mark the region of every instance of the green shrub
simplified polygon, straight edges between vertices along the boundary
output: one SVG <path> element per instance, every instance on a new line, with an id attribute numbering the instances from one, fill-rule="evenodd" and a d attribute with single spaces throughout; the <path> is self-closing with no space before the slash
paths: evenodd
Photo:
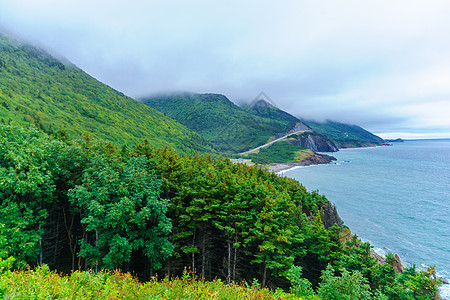
<path id="1" fill-rule="evenodd" d="M 321 277 L 322 281 L 319 285 L 317 292 L 318 296 L 322 299 L 333 300 L 341 300 L 346 299 L 351 300 L 374 299 L 387 299 L 387 297 L 377 292 L 375 296 L 370 292 L 370 287 L 367 280 L 360 272 L 356 271 L 351 273 L 344 269 L 341 271 L 342 275 L 337 277 L 334 273 L 334 268 L 329 264 L 326 269 L 322 273 Z"/>
<path id="2" fill-rule="evenodd" d="M 290 281 L 292 286 L 291 285 L 290 292 L 293 294 L 297 296 L 306 298 L 307 299 L 319 299 L 315 294 L 315 293 L 310 282 L 306 279 L 301 277 L 302 275 L 302 268 L 299 266 L 293 266 L 288 272 L 286 278 Z"/>
<path id="3" fill-rule="evenodd" d="M 122 273 L 118 271 L 107 272 L 103 271 L 99 273 L 77 271 L 68 276 L 64 276 L 50 271 L 46 265 L 32 270 L 11 272 L 7 277 L 3 272 L 0 278 L 1 295 L 6 299 L 138 299 L 247 299 L 302 299 L 290 294 L 285 293 L 280 290 L 272 291 L 268 289 L 254 286 L 246 286 L 242 284 L 227 284 L 218 279 L 211 282 L 203 282 L 185 272 L 181 278 L 158 280 L 154 279 L 146 283 L 142 283 L 128 273 Z M 0 265 L 4 265 L 5 261 L 0 261 Z"/>

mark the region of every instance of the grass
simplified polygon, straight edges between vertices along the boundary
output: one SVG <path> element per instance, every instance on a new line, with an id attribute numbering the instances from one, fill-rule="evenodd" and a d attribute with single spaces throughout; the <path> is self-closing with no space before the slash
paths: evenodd
<path id="1" fill-rule="evenodd" d="M 296 154 L 295 162 L 296 161 L 300 161 L 306 157 L 311 156 L 309 155 L 314 155 L 314 152 L 312 150 L 308 149 L 303 149 L 299 151 Z"/>
<path id="2" fill-rule="evenodd" d="M 293 295 L 279 290 L 273 291 L 269 289 L 260 287 L 256 284 L 250 286 L 245 284 L 227 284 L 219 279 L 209 282 L 203 282 L 186 271 L 181 278 L 160 280 L 154 279 L 145 283 L 140 282 L 128 273 L 121 273 L 120 271 L 95 273 L 74 271 L 70 276 L 65 276 L 52 271 L 45 265 L 32 270 L 15 271 L 13 272 L 0 270 L 0 295 L 5 299 L 188 299 L 301 299 Z"/>
<path id="3" fill-rule="evenodd" d="M 255 163 L 261 164 L 280 163 L 290 163 L 300 161 L 304 157 L 313 153 L 311 150 L 294 145 L 286 141 L 279 141 L 267 147 L 260 149 L 256 152 L 252 153 L 247 156 Z"/>

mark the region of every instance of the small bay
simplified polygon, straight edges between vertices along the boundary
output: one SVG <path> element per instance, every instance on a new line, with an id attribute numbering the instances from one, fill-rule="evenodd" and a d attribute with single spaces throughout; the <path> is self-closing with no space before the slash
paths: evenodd
<path id="1" fill-rule="evenodd" d="M 400 255 L 405 265 L 415 264 L 420 268 L 435 264 L 439 275 L 449 280 L 450 276 L 450 138 L 439 140 L 418 140 L 395 143 L 391 146 L 369 148 L 345 149 L 333 154 L 338 159 L 335 164 L 295 168 L 284 172 L 283 175 L 296 179 L 310 191 L 317 190 L 335 204 L 341 217 L 347 226 L 362 239 L 371 242 L 377 252 L 385 253 L 391 251 Z M 444 285 L 441 290 L 442 295 L 450 300 L 450 285 Z"/>

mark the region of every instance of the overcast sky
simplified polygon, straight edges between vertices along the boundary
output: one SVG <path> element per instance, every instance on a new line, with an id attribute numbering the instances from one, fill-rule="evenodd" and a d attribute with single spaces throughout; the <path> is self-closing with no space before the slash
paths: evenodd
<path id="1" fill-rule="evenodd" d="M 99 80 L 135 98 L 155 93 L 179 91 L 222 93 L 234 102 L 252 101 L 262 90 L 282 109 L 302 118 L 329 119 L 357 124 L 385 138 L 401 137 L 405 138 L 450 137 L 450 0 L 429 0 L 425 1 L 367 0 L 218 1 L 80 0 L 0 0 L 0 27 L 40 44 L 62 55 Z"/>

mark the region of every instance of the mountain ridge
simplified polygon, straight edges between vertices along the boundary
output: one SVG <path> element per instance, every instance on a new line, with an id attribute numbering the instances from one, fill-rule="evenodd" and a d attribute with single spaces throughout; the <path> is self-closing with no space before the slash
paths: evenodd
<path id="1" fill-rule="evenodd" d="M 144 97 L 139 99 L 142 103 L 150 106 L 175 119 L 189 128 L 203 136 L 206 140 L 211 142 L 219 150 L 225 152 L 234 153 L 243 152 L 266 143 L 271 137 L 275 137 L 279 134 L 283 134 L 293 128 L 302 121 L 296 120 L 293 116 L 276 119 L 272 119 L 255 114 L 250 108 L 243 108 L 236 105 L 225 96 L 220 94 L 207 93 L 205 94 L 180 94 L 161 96 Z"/>
<path id="2" fill-rule="evenodd" d="M 266 116 L 270 118 L 282 118 L 288 116 L 302 122 L 306 126 L 312 131 L 315 131 L 316 133 L 327 137 L 335 143 L 339 148 L 371 146 L 378 145 L 384 142 L 384 140 L 359 126 L 358 125 L 343 123 L 331 120 L 327 120 L 323 122 L 303 119 L 303 118 L 294 116 L 278 108 L 274 105 L 263 99 L 259 99 L 246 106 L 251 108 L 256 114 Z M 299 144 L 307 144 L 307 140 L 301 140 Z M 330 152 L 327 150 L 319 150 L 311 149 L 317 151 Z"/>
<path id="3" fill-rule="evenodd" d="M 321 134 L 326 135 L 340 148 L 368 147 L 373 146 L 381 145 L 384 141 L 383 139 L 357 125 L 351 124 L 347 124 L 335 121 L 329 120 L 322 122 L 313 121 L 307 120 L 302 120 L 306 123 L 317 132 Z"/>
<path id="4" fill-rule="evenodd" d="M 57 59 L 46 51 L 4 33 L 0 33 L 0 74 L 2 78 L 0 82 L 0 118 L 5 122 L 12 121 L 22 125 L 33 124 L 45 132 L 54 134 L 60 131 L 66 131 L 71 137 L 78 137 L 89 131 L 99 138 L 122 144 L 135 145 L 144 138 L 148 138 L 157 147 L 170 146 L 185 154 L 192 154 L 197 151 L 204 152 L 214 152 L 213 148 L 202 137 L 186 128 L 178 122 L 147 106 L 102 83 L 66 60 Z"/>
<path id="5" fill-rule="evenodd" d="M 288 113 L 278 108 L 273 104 L 262 98 L 257 98 L 249 104 L 238 106 L 223 95 L 210 93 L 206 94 L 179 93 L 168 95 L 158 95 L 141 98 L 138 100 L 152 107 L 177 120 L 209 141 L 221 151 L 233 153 L 247 153 L 268 144 L 272 141 L 287 135 L 295 129 L 301 129 L 304 133 L 291 136 L 288 142 L 303 148 L 307 148 L 317 152 L 336 152 L 339 148 L 350 147 L 372 146 L 381 144 L 383 140 L 364 129 L 358 126 L 329 121 L 326 126 L 316 122 L 303 120 Z"/>

